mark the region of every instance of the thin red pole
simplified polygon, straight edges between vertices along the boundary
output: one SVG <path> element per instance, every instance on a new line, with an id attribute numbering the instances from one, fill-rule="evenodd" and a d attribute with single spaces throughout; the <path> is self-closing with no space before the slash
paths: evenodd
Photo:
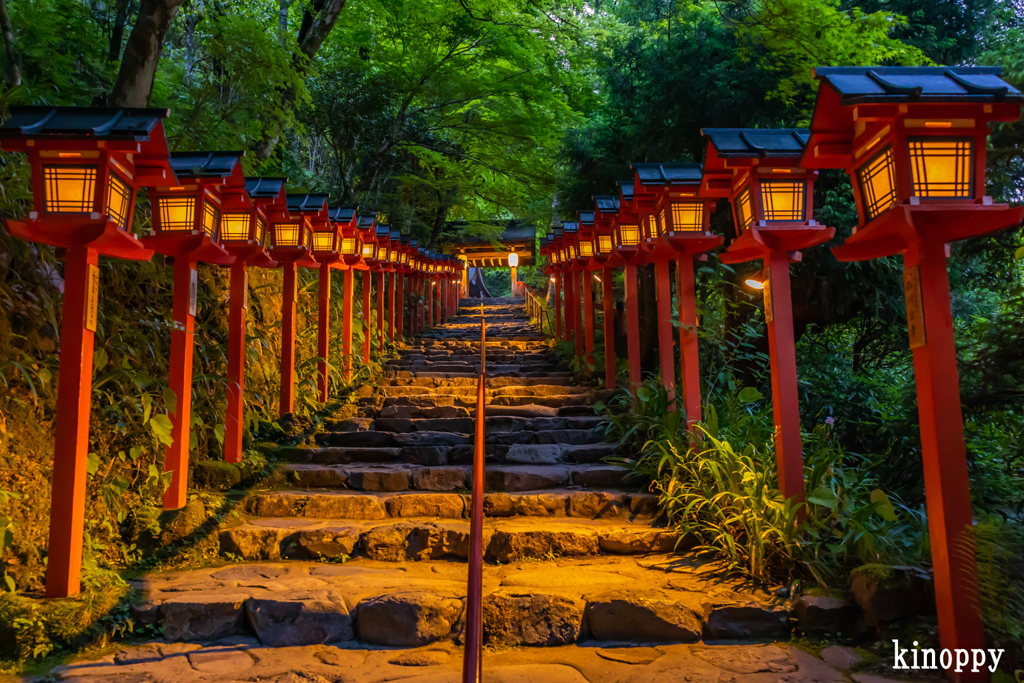
<path id="1" fill-rule="evenodd" d="M 555 316 L 555 339 L 560 341 L 563 337 L 561 306 L 561 274 L 554 274 L 553 300 L 553 304 Z"/>
<path id="2" fill-rule="evenodd" d="M 613 268 L 604 268 L 602 272 L 603 314 L 603 323 L 605 358 L 605 370 L 606 388 L 610 390 L 616 388 L 616 361 L 614 331 Z"/>
<path id="3" fill-rule="evenodd" d="M 635 264 L 626 264 L 624 270 L 626 315 L 628 348 L 629 378 L 632 392 L 636 391 L 641 381 L 640 342 L 639 337 L 639 318 L 636 268 Z"/>
<path id="4" fill-rule="evenodd" d="M 567 342 L 574 343 L 575 331 L 574 327 L 575 315 L 573 307 L 575 299 L 574 284 L 574 273 L 567 271 L 564 276 L 563 280 L 564 290 L 564 313 L 565 339 Z"/>
<path id="5" fill-rule="evenodd" d="M 985 640 L 979 607 L 975 552 L 971 529 L 973 525 L 954 334 L 952 322 L 946 258 L 943 243 L 919 243 L 904 253 L 905 270 L 911 273 L 916 266 L 920 284 L 920 305 L 924 326 L 924 344 L 913 350 L 914 372 L 916 381 L 930 541 L 932 556 L 940 643 L 943 649 L 983 649 Z M 907 277 L 907 299 L 916 296 L 916 278 Z M 987 680 L 987 675 L 974 675 L 965 670 L 961 680 Z"/>
<path id="6" fill-rule="evenodd" d="M 428 275 L 425 279 L 425 286 L 426 296 L 425 301 L 427 309 L 428 320 L 427 321 L 428 329 L 434 328 L 434 310 L 432 298 L 433 298 L 433 289 L 431 279 Z"/>
<path id="7" fill-rule="evenodd" d="M 230 281 L 227 382 L 227 402 L 225 422 L 224 449 L 225 462 L 236 463 L 241 461 L 243 444 L 245 364 L 247 318 L 247 264 L 243 261 L 237 260 L 231 267 Z"/>
<path id="8" fill-rule="evenodd" d="M 582 308 L 583 304 L 581 298 L 580 272 L 576 271 L 572 272 L 573 290 L 573 322 L 576 357 L 582 360 L 584 357 L 584 336 L 582 320 Z"/>
<path id="9" fill-rule="evenodd" d="M 668 393 L 668 411 L 675 411 L 675 371 L 672 314 L 672 301 L 670 268 L 668 260 L 655 263 L 656 278 L 658 335 L 659 341 L 659 356 L 663 383 Z"/>
<path id="10" fill-rule="evenodd" d="M 362 361 L 364 364 L 369 363 L 371 354 L 372 320 L 371 305 L 372 273 L 368 270 L 363 270 L 363 297 L 362 308 L 363 318 L 362 322 L 364 335 L 362 347 Z"/>
<path id="11" fill-rule="evenodd" d="M 376 281 L 376 308 L 377 322 L 378 354 L 382 353 L 384 349 L 385 319 L 385 273 L 382 271 L 378 271 Z"/>
<path id="12" fill-rule="evenodd" d="M 594 325 L 595 309 L 592 288 L 593 274 L 585 270 L 582 274 L 583 286 L 583 302 L 586 317 L 585 324 L 585 340 L 586 364 L 588 368 L 594 367 Z"/>
<path id="13" fill-rule="evenodd" d="M 67 249 L 65 259 L 65 286 L 61 324 L 60 353 L 55 422 L 55 438 L 46 581 L 46 598 L 68 597 L 79 593 L 84 531 L 84 518 L 88 455 L 90 405 L 93 370 L 94 330 L 87 327 L 90 296 L 98 297 L 98 257 L 95 248 L 76 247 Z M 90 271 L 95 274 L 90 284 Z"/>
<path id="14" fill-rule="evenodd" d="M 318 363 L 318 397 L 320 402 L 326 402 L 328 398 L 329 383 L 328 368 L 330 333 L 329 329 L 330 315 L 331 281 L 331 270 L 329 264 L 324 263 L 320 265 L 318 287 L 318 355 L 321 359 Z"/>
<path id="15" fill-rule="evenodd" d="M 773 408 L 776 436 L 775 440 L 779 487 L 784 496 L 799 501 L 804 500 L 804 485 L 797 373 L 790 287 L 789 256 L 784 252 L 771 252 L 768 258 L 769 276 L 765 308 L 770 308 L 771 314 L 766 316 L 769 341 Z"/>
<path id="16" fill-rule="evenodd" d="M 392 273 L 387 277 L 390 280 L 388 290 L 388 337 L 389 341 L 394 342 L 396 338 L 395 315 L 396 294 L 397 280 L 399 276 L 397 273 Z"/>
<path id="17" fill-rule="evenodd" d="M 443 279 L 438 276 L 436 290 L 436 307 L 437 305 L 436 319 L 438 326 L 443 324 L 442 290 L 443 284 Z"/>
<path id="18" fill-rule="evenodd" d="M 173 264 L 173 295 L 169 387 L 175 396 L 175 405 L 171 415 L 173 443 L 165 448 L 164 472 L 173 472 L 170 484 L 164 494 L 163 501 L 164 510 L 178 509 L 186 505 L 188 476 L 191 416 L 191 398 L 195 303 L 197 280 L 195 261 L 187 257 L 178 257 Z"/>
<path id="19" fill-rule="evenodd" d="M 353 307 L 354 303 L 354 283 L 356 271 L 349 269 L 344 272 L 343 278 L 343 318 L 342 341 L 343 367 L 346 382 L 350 382 L 352 378 L 353 353 L 352 336 Z"/>
<path id="20" fill-rule="evenodd" d="M 397 283 L 397 309 L 395 312 L 395 332 L 398 337 L 403 337 L 404 329 L 405 299 L 404 293 L 405 285 L 405 274 L 401 273 L 396 273 Z"/>
<path id="21" fill-rule="evenodd" d="M 677 262 L 677 300 L 679 309 L 681 364 L 681 380 L 683 404 L 686 411 L 688 425 L 691 426 L 702 419 L 701 411 L 702 407 L 700 385 L 695 286 L 693 256 L 683 256 Z"/>
<path id="22" fill-rule="evenodd" d="M 485 374 L 486 350 L 485 322 L 481 311 L 481 346 L 475 422 L 475 439 L 471 507 L 471 521 L 467 595 L 466 644 L 464 652 L 463 683 L 476 683 L 480 678 L 482 670 L 482 582 L 483 560 L 483 508 L 484 496 L 486 384 Z"/>
<path id="23" fill-rule="evenodd" d="M 282 265 L 284 275 L 283 288 L 282 335 L 280 370 L 281 382 L 280 387 L 279 412 L 281 416 L 291 413 L 294 409 L 295 373 L 295 358 L 297 278 L 297 267 L 295 261 L 286 261 Z"/>

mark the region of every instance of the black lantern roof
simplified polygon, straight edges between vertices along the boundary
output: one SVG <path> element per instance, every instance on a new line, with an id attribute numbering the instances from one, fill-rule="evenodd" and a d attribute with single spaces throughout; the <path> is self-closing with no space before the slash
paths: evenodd
<path id="1" fill-rule="evenodd" d="M 702 165 L 698 163 L 633 163 L 633 167 L 641 184 L 660 186 L 666 185 L 700 183 L 702 178 Z"/>
<path id="2" fill-rule="evenodd" d="M 265 178 L 251 178 L 246 180 L 246 189 L 250 198 L 273 199 L 277 198 L 280 194 L 288 178 L 280 177 L 267 177 Z"/>
<path id="3" fill-rule="evenodd" d="M 563 238 L 563 226 L 556 226 L 553 228 L 554 238 L 557 240 Z"/>
<path id="4" fill-rule="evenodd" d="M 615 196 L 602 195 L 593 197 L 596 207 L 603 213 L 609 213 L 618 212 L 620 207 L 619 197 Z"/>
<path id="5" fill-rule="evenodd" d="M 579 224 L 578 222 L 571 221 L 563 222 L 563 230 L 565 234 L 575 234 L 578 232 Z"/>
<path id="6" fill-rule="evenodd" d="M 408 234 L 401 234 L 401 244 L 404 248 L 404 246 L 408 246 L 410 243 L 410 238 Z"/>
<path id="7" fill-rule="evenodd" d="M 349 223 L 355 215 L 358 207 L 334 207 L 328 209 L 328 215 L 330 220 L 334 222 Z"/>
<path id="8" fill-rule="evenodd" d="M 701 131 L 704 136 L 709 139 L 716 149 L 718 157 L 776 157 L 801 156 L 810 134 L 808 129 L 740 129 L 708 128 Z"/>
<path id="9" fill-rule="evenodd" d="M 415 249 L 418 249 L 418 240 L 414 239 L 410 239 L 407 245 Z"/>
<path id="10" fill-rule="evenodd" d="M 378 224 L 376 226 L 375 235 L 378 240 L 383 238 L 390 239 L 390 226 L 386 224 Z"/>
<path id="11" fill-rule="evenodd" d="M 814 76 L 830 86 L 839 95 L 843 106 L 864 103 L 949 101 L 981 102 L 1006 101 L 1022 101 L 1021 92 L 1000 78 L 1002 67 L 818 67 L 813 70 Z"/>
<path id="12" fill-rule="evenodd" d="M 319 212 L 325 209 L 328 198 L 326 193 L 318 194 L 287 194 L 287 208 L 290 213 L 297 212 Z"/>
<path id="13" fill-rule="evenodd" d="M 244 151 L 193 151 L 191 152 L 171 152 L 170 157 L 170 164 L 175 174 L 179 179 L 184 178 L 225 178 L 231 176 L 245 153 Z"/>
<path id="14" fill-rule="evenodd" d="M 390 241 L 394 243 L 401 243 L 401 234 L 399 230 L 391 230 L 389 237 Z"/>
<path id="15" fill-rule="evenodd" d="M 358 222 L 357 224 L 360 229 L 368 229 L 373 225 L 376 217 L 376 212 L 359 212 L 358 217 Z"/>
<path id="16" fill-rule="evenodd" d="M 581 226 L 593 225 L 595 221 L 595 212 L 591 211 L 578 211 L 579 222 Z"/>
<path id="17" fill-rule="evenodd" d="M 620 189 L 623 199 L 631 200 L 634 194 L 633 179 L 619 181 L 615 182 Z"/>
<path id="18" fill-rule="evenodd" d="M 55 107 L 41 106 L 11 106 L 9 118 L 0 126 L 0 137 L 20 137 L 24 138 L 65 137 L 145 141 L 159 122 L 170 115 L 169 109 L 147 108 Z"/>

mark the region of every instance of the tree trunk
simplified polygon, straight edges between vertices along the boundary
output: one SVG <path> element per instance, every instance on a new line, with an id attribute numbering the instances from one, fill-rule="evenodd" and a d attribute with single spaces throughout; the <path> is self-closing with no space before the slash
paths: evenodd
<path id="1" fill-rule="evenodd" d="M 279 0 L 279 14 L 278 19 L 279 23 L 280 39 L 281 45 L 285 46 L 287 42 L 286 38 L 288 27 L 288 19 L 289 9 L 292 3 L 292 0 Z"/>
<path id="2" fill-rule="evenodd" d="M 313 16 L 305 14 L 298 38 L 300 54 L 294 55 L 295 66 L 299 73 L 304 75 L 308 68 L 308 63 L 314 59 L 317 52 L 332 29 L 347 0 L 316 0 L 319 7 L 314 18 L 307 22 L 307 16 Z M 292 114 L 296 103 L 296 93 L 293 88 L 281 92 L 281 116 L 267 127 L 263 139 L 255 145 L 254 154 L 260 162 L 270 157 L 279 140 L 285 124 Z"/>
<path id="3" fill-rule="evenodd" d="M 109 103 L 115 107 L 146 107 L 149 103 L 165 36 L 183 0 L 141 0 L 138 18 L 126 44 L 118 76 Z"/>
<path id="4" fill-rule="evenodd" d="M 185 22 L 186 26 L 185 33 L 186 55 L 186 81 L 191 81 L 191 76 L 195 66 L 196 61 L 195 38 L 195 31 L 199 23 L 203 22 L 204 16 L 204 9 L 202 0 L 196 0 L 190 8 Z"/>
<path id="5" fill-rule="evenodd" d="M 4 77 L 8 88 L 12 88 L 21 84 L 21 72 L 22 64 L 20 54 L 17 50 L 14 40 L 13 28 L 7 8 L 5 0 L 0 0 L 0 31 L 2 29 L 6 60 L 6 64 Z"/>
<path id="6" fill-rule="evenodd" d="M 115 8 L 114 25 L 110 40 L 108 55 L 108 61 L 117 61 L 120 59 L 125 27 L 130 10 L 131 0 L 117 0 Z"/>

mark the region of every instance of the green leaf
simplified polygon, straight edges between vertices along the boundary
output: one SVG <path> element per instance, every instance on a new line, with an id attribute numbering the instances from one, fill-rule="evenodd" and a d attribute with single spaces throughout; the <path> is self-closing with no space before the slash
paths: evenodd
<path id="1" fill-rule="evenodd" d="M 172 434 L 173 424 L 170 418 L 165 414 L 161 414 L 153 417 L 149 422 L 150 429 L 155 437 L 162 443 L 168 447 L 174 443 Z"/>
<path id="2" fill-rule="evenodd" d="M 876 510 L 881 517 L 887 521 L 893 522 L 897 521 L 897 517 L 894 506 L 892 504 L 890 499 L 886 493 L 880 489 L 876 489 L 871 492 L 870 497 L 871 502 L 876 504 Z"/>
<path id="3" fill-rule="evenodd" d="M 177 394 L 169 387 L 164 387 L 162 391 L 163 402 L 169 414 L 174 414 L 177 406 Z"/>
<path id="4" fill-rule="evenodd" d="M 764 398 L 763 394 L 755 388 L 751 387 L 745 387 L 738 393 L 738 401 L 745 403 L 750 403 L 758 401 Z"/>
<path id="5" fill-rule="evenodd" d="M 93 371 L 97 372 L 107 365 L 108 361 L 108 354 L 104 348 L 101 347 L 94 350 L 93 361 Z"/>
<path id="6" fill-rule="evenodd" d="M 222 424 L 217 424 L 214 428 L 214 435 L 218 442 L 223 446 L 225 434 L 225 426 Z"/>
<path id="7" fill-rule="evenodd" d="M 98 453 L 90 452 L 87 457 L 87 471 L 88 475 L 93 475 L 98 471 L 99 467 L 99 458 Z"/>
<path id="8" fill-rule="evenodd" d="M 10 575 L 5 573 L 4 576 L 4 580 L 7 587 L 8 591 L 12 593 L 16 592 L 16 585 L 14 579 Z"/>
<path id="9" fill-rule="evenodd" d="M 636 396 L 641 402 L 646 402 L 650 400 L 651 394 L 649 390 L 644 386 L 637 387 Z"/>
<path id="10" fill-rule="evenodd" d="M 1024 246 L 1021 246 L 1015 251 L 1014 256 L 1015 260 L 1024 260 Z"/>
<path id="11" fill-rule="evenodd" d="M 808 502 L 823 506 L 833 510 L 836 508 L 838 502 L 837 498 L 831 489 L 824 487 L 819 487 L 812 492 L 808 497 Z"/>

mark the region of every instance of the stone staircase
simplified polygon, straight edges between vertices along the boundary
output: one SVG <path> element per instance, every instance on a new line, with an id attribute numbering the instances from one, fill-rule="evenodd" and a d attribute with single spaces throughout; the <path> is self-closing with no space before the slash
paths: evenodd
<path id="1" fill-rule="evenodd" d="M 607 397 L 602 390 L 576 385 L 523 314 L 521 300 L 489 300 L 482 309 L 464 303 L 460 316 L 418 340 L 387 368 L 389 381 L 378 388 L 371 410 L 377 417 L 342 420 L 317 437 L 317 446 L 283 449 L 278 455 L 289 462 L 278 480 L 281 488 L 256 495 L 247 504 L 252 521 L 224 533 L 222 543 L 227 552 L 245 559 L 333 559 L 343 554 L 393 562 L 429 559 L 465 559 L 468 548 L 468 483 L 472 461 L 481 310 L 487 319 L 486 515 L 487 519 L 486 560 L 505 563 L 534 558 L 665 552 L 673 548 L 676 537 L 655 525 L 656 496 L 624 487 L 624 469 L 600 463 L 615 448 L 604 441 L 602 418 L 594 415 L 593 403 Z"/>
<path id="2" fill-rule="evenodd" d="M 480 344 L 480 301 L 462 300 L 459 316 L 417 339 L 388 366 L 387 380 L 363 400 L 364 417 L 336 420 L 308 446 L 278 449 L 277 457 L 285 462 L 267 489 L 249 495 L 238 525 L 220 531 L 221 554 L 242 563 L 231 567 L 152 575 L 136 583 L 147 595 L 136 616 L 140 623 L 158 625 L 168 640 L 210 640 L 250 633 L 264 645 L 304 645 L 356 639 L 367 644 L 411 647 L 458 638 L 462 626 L 469 542 L 469 485 Z M 764 593 L 743 591 L 714 573 L 714 566 L 672 554 L 677 536 L 659 524 L 655 495 L 627 486 L 624 469 L 601 462 L 615 447 L 604 442 L 603 418 L 594 414 L 593 404 L 608 397 L 602 389 L 576 384 L 524 314 L 522 299 L 483 300 L 487 329 L 485 555 L 485 642 L 495 645 L 562 645 L 586 638 L 631 642 L 692 642 L 705 638 L 778 638 L 789 636 L 789 609 Z"/>

